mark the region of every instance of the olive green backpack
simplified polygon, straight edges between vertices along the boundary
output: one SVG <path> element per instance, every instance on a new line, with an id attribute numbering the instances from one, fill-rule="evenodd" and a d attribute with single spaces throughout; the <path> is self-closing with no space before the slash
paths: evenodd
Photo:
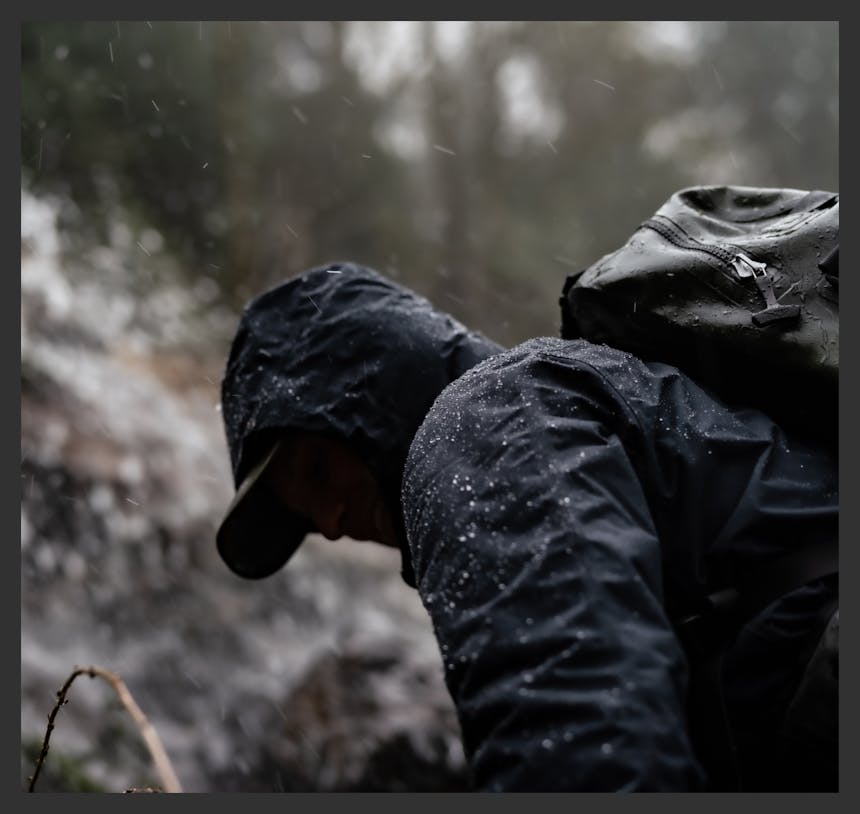
<path id="1" fill-rule="evenodd" d="M 699 186 L 678 191 L 651 217 L 643 222 L 624 245 L 566 280 L 561 299 L 563 338 L 582 338 L 624 349 L 646 360 L 666 362 L 678 367 L 728 403 L 759 408 L 780 423 L 812 437 L 835 443 L 837 435 L 839 326 L 838 289 L 839 196 L 833 192 L 727 186 Z"/>

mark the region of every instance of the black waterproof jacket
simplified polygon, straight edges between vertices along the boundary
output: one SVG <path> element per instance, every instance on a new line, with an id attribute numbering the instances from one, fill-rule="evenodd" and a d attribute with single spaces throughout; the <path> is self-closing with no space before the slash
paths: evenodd
<path id="1" fill-rule="evenodd" d="M 360 266 L 338 263 L 309 271 L 264 293 L 247 307 L 233 344 L 222 388 L 223 413 L 236 483 L 253 467 L 268 435 L 284 427 L 322 433 L 353 444 L 381 483 L 401 528 L 404 580 L 417 586 L 433 621 L 477 790 L 680 790 L 702 787 L 703 772 L 694 754 L 685 708 L 690 671 L 669 617 L 693 605 L 735 569 L 808 543 L 835 539 L 837 519 L 836 468 L 833 460 L 792 442 L 762 413 L 727 410 L 675 370 L 581 341 L 535 340 L 508 351 L 466 328 L 411 292 Z M 772 723 L 799 680 L 799 640 L 808 641 L 826 586 L 804 592 L 751 630 L 727 658 L 727 698 L 736 718 L 757 731 Z"/>
<path id="2" fill-rule="evenodd" d="M 697 606 L 708 593 L 793 549 L 837 540 L 837 464 L 830 456 L 794 442 L 760 411 L 727 409 L 671 366 L 640 361 L 626 353 L 584 341 L 534 339 L 476 365 L 443 391 L 422 423 L 410 450 L 403 482 L 404 512 L 418 588 L 433 620 L 477 788 L 502 791 L 687 790 L 707 787 L 687 720 L 688 663 L 669 618 Z M 738 740 L 746 744 L 747 785 L 775 791 L 793 782 L 788 762 L 781 764 L 769 740 L 802 673 L 802 661 L 822 630 L 835 593 L 834 580 L 819 580 L 773 605 L 745 630 L 725 659 L 725 698 Z M 756 782 L 760 753 L 769 750 L 778 766 Z"/>

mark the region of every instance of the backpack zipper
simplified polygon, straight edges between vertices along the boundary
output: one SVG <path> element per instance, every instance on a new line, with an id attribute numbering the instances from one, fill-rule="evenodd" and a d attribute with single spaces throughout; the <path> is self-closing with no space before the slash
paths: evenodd
<path id="1" fill-rule="evenodd" d="M 734 257 L 741 251 L 736 247 L 732 247 L 733 252 L 718 244 L 706 244 L 690 236 L 679 226 L 664 216 L 658 216 L 647 220 L 640 225 L 655 231 L 667 240 L 680 248 L 699 251 L 709 254 L 721 262 L 725 268 L 734 270 Z"/>
<path id="2" fill-rule="evenodd" d="M 656 216 L 645 221 L 640 225 L 656 232 L 669 242 L 680 248 L 702 252 L 710 255 L 716 259 L 729 271 L 730 278 L 745 280 L 751 278 L 765 301 L 765 309 L 753 314 L 752 319 L 756 325 L 762 326 L 782 321 L 795 320 L 801 311 L 798 305 L 780 305 L 773 288 L 773 279 L 766 263 L 754 260 L 739 248 L 730 244 L 706 244 L 689 235 L 678 225 L 664 216 Z"/>
<path id="3" fill-rule="evenodd" d="M 773 309 L 780 307 L 773 289 L 773 282 L 766 263 L 754 260 L 744 253 L 738 250 L 733 259 L 733 266 L 738 277 L 745 279 L 752 277 L 754 282 L 765 298 L 766 306 L 765 310 L 773 313 Z"/>

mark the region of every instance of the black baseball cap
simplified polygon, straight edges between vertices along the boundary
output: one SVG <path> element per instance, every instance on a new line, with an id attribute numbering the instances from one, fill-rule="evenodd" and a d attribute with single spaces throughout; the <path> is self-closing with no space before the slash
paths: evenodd
<path id="1" fill-rule="evenodd" d="M 262 476 L 284 443 L 283 438 L 277 438 L 268 448 L 242 480 L 216 534 L 217 550 L 228 567 L 239 576 L 250 579 L 260 579 L 271 575 L 284 566 L 313 528 L 310 522 L 285 508 L 270 489 L 262 481 Z"/>

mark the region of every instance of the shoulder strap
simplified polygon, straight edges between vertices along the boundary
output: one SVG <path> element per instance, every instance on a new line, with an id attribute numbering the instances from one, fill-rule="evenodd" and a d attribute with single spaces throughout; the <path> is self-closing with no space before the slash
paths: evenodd
<path id="1" fill-rule="evenodd" d="M 741 619 L 747 620 L 780 597 L 815 580 L 838 572 L 838 540 L 830 540 L 825 542 L 805 547 L 747 569 L 738 576 L 736 587 L 727 592 L 722 591 L 707 597 L 714 610 L 729 609 Z"/>
<path id="2" fill-rule="evenodd" d="M 838 540 L 830 540 L 823 543 L 803 548 L 754 569 L 740 584 L 741 602 L 745 610 L 754 613 L 789 592 L 822 577 L 838 573 Z"/>
<path id="3" fill-rule="evenodd" d="M 711 635 L 718 629 L 725 631 L 729 627 L 749 620 L 758 612 L 782 596 L 815 580 L 838 572 L 838 540 L 831 540 L 819 544 L 811 545 L 745 569 L 734 577 L 732 586 L 709 594 L 706 598 L 704 608 L 695 613 L 677 617 L 673 621 L 676 628 L 682 631 L 707 629 Z"/>
<path id="4" fill-rule="evenodd" d="M 710 610 L 676 621 L 676 630 L 690 661 L 690 694 L 688 706 L 691 733 L 709 777 L 709 791 L 742 791 L 743 787 L 732 730 L 727 718 L 721 680 L 723 655 L 730 639 L 743 624 L 778 598 L 819 578 L 838 573 L 838 542 L 832 541 L 800 549 L 747 571 L 736 587 L 713 593 L 707 598 Z"/>

